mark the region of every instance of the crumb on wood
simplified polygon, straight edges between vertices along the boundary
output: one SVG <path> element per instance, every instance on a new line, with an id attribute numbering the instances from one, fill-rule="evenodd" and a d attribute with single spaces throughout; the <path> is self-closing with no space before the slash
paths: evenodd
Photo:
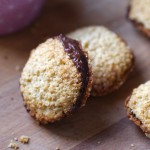
<path id="1" fill-rule="evenodd" d="M 60 148 L 58 147 L 56 147 L 56 150 L 60 150 Z"/>
<path id="2" fill-rule="evenodd" d="M 8 146 L 8 148 L 11 148 L 16 150 L 20 148 L 19 147 L 17 143 L 12 141 L 12 139 Z"/>
<path id="3" fill-rule="evenodd" d="M 29 139 L 30 139 L 28 136 L 22 135 L 19 139 L 20 142 L 24 144 L 28 144 L 29 143 Z"/>

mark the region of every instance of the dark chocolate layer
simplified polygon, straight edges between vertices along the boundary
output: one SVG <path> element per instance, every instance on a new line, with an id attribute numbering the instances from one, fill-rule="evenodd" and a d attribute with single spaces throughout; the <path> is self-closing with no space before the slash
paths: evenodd
<path id="1" fill-rule="evenodd" d="M 128 105 L 130 98 L 131 97 L 128 97 L 125 102 L 125 107 L 127 112 L 128 118 L 134 122 L 134 124 L 135 124 L 140 127 L 143 131 L 144 133 L 148 133 L 150 132 L 146 129 L 148 128 L 145 128 L 143 124 L 136 116 L 133 112 L 131 108 L 130 109 Z"/>
<path id="2" fill-rule="evenodd" d="M 76 66 L 79 73 L 81 73 L 81 77 L 82 83 L 81 87 L 79 91 L 79 95 L 78 95 L 76 103 L 73 107 L 71 111 L 73 111 L 80 107 L 82 104 L 82 103 L 86 89 L 88 85 L 90 74 L 88 63 L 88 61 L 83 51 L 82 50 L 81 44 L 77 41 L 69 38 L 61 34 L 57 37 L 62 43 L 64 47 L 64 50 L 67 54 L 72 60 L 75 65 Z"/>

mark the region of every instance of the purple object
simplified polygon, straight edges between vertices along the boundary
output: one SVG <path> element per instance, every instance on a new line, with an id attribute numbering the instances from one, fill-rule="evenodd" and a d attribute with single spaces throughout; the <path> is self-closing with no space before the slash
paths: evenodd
<path id="1" fill-rule="evenodd" d="M 43 5 L 45 0 L 0 0 L 0 35 L 2 35 L 14 32 L 19 30 L 28 25 L 36 18 L 40 11 Z"/>

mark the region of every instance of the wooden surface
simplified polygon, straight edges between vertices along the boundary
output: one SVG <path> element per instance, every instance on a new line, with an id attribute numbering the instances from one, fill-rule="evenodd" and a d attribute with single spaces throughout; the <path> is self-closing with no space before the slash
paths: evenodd
<path id="1" fill-rule="evenodd" d="M 20 150 L 55 150 L 57 146 L 62 150 L 67 150 L 71 149 L 76 150 L 146 150 L 150 149 L 150 140 L 144 136 L 144 134 L 131 122 L 127 119 L 125 110 L 124 109 L 124 100 L 129 94 L 133 88 L 146 81 L 150 78 L 150 40 L 146 38 L 137 31 L 126 18 L 126 13 L 128 2 L 128 0 L 73 0 L 75 1 L 67 0 L 54 0 L 52 1 L 48 0 L 44 9 L 40 17 L 29 27 L 22 31 L 15 34 L 0 38 L 0 150 L 5 150 L 11 139 L 24 135 L 28 135 L 31 139 L 29 145 L 20 145 Z M 104 97 L 90 98 L 86 106 L 71 117 L 55 124 L 44 126 L 39 126 L 34 119 L 30 117 L 23 106 L 22 100 L 19 89 L 19 83 L 20 71 L 15 70 L 17 66 L 23 67 L 27 59 L 31 49 L 35 48 L 39 43 L 44 41 L 48 37 L 62 33 L 67 33 L 81 26 L 91 25 L 93 24 L 99 25 L 101 24 L 108 27 L 122 36 L 128 43 L 131 48 L 132 48 L 136 58 L 135 69 L 127 81 L 122 87 L 122 88 L 108 96 Z M 134 147 L 130 145 L 134 143 Z"/>

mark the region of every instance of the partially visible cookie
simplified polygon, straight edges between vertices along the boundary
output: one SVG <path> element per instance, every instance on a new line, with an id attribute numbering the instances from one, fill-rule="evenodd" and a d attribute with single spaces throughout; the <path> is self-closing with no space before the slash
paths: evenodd
<path id="1" fill-rule="evenodd" d="M 144 84 L 140 85 L 140 86 L 133 90 L 132 94 L 127 99 L 125 103 L 125 108 L 126 108 L 129 119 L 133 121 L 136 125 L 140 127 L 146 135 L 146 136 L 150 137 L 150 81 L 149 81 Z"/>
<path id="2" fill-rule="evenodd" d="M 132 70 L 133 66 L 133 56 L 130 50 L 130 49 L 122 39 L 117 35 L 103 26 L 92 26 L 88 27 L 85 27 L 77 30 L 67 35 L 70 37 L 80 41 L 84 50 L 89 53 L 88 54 L 91 60 L 93 76 L 93 82 L 92 95 L 95 96 L 100 96 L 105 95 L 119 88 L 125 81 L 128 75 Z"/>
<path id="3" fill-rule="evenodd" d="M 82 51 L 82 48 L 79 42 L 66 37 L 62 35 L 56 37 L 48 39 L 46 42 L 38 46 L 32 53 L 23 70 L 20 81 L 22 96 L 23 94 L 24 103 L 27 109 L 32 116 L 36 118 L 39 122 L 43 123 L 54 122 L 72 113 L 82 106 L 84 106 L 90 93 L 92 80 L 91 75 L 91 70 L 89 66 L 88 59 L 87 55 Z"/>
<path id="4" fill-rule="evenodd" d="M 128 13 L 128 17 L 134 24 L 137 28 L 145 34 L 150 37 L 150 0 L 130 0 L 130 3 Z"/>

